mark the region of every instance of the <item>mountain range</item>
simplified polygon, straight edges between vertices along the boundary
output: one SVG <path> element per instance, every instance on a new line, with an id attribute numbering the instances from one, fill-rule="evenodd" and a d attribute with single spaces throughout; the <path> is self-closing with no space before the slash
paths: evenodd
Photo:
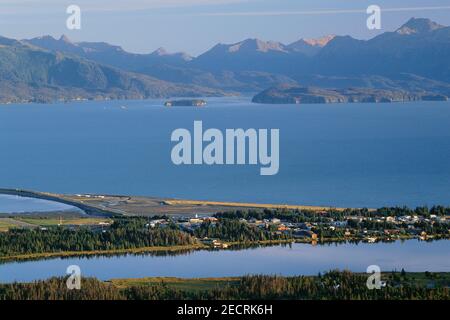
<path id="1" fill-rule="evenodd" d="M 169 53 L 162 48 L 148 54 L 137 54 L 128 52 L 118 46 L 102 42 L 72 42 L 65 35 L 57 39 L 50 36 L 45 36 L 31 39 L 17 40 L 0 37 L 0 102 L 25 101 L 42 101 L 84 99 L 117 99 L 187 96 L 217 96 L 240 93 L 253 93 L 278 85 L 296 85 L 343 89 L 352 87 L 415 92 L 427 92 L 450 96 L 450 28 L 424 18 L 412 18 L 395 31 L 383 33 L 369 40 L 360 40 L 347 36 L 329 35 L 319 39 L 301 39 L 290 44 L 256 39 L 248 39 L 232 44 L 219 44 L 195 58 L 185 53 Z"/>

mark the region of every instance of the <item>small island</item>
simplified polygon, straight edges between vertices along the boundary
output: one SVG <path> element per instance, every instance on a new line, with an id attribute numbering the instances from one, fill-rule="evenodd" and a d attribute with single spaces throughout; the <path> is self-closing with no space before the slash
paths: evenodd
<path id="1" fill-rule="evenodd" d="M 200 99 L 189 99 L 187 100 L 176 100 L 166 101 L 164 104 L 164 106 L 168 107 L 177 106 L 183 106 L 202 107 L 204 106 L 208 103 L 204 100 Z"/>
<path id="2" fill-rule="evenodd" d="M 418 101 L 447 101 L 448 97 L 444 95 L 430 92 L 412 92 L 399 89 L 384 89 L 362 88 L 334 89 L 330 89 L 314 87 L 306 87 L 295 85 L 279 85 L 263 91 L 254 96 L 252 100 L 253 103 L 270 104 L 290 104 L 345 103 L 386 103 L 395 102 Z"/>

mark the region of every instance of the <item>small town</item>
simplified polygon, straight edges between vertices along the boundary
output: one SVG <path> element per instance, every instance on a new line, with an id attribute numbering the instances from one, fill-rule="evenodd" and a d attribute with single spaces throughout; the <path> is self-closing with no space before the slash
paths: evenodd
<path id="1" fill-rule="evenodd" d="M 288 239 L 313 242 L 330 240 L 334 241 L 349 240 L 354 240 L 372 243 L 379 241 L 394 241 L 400 239 L 416 238 L 420 240 L 430 240 L 434 238 L 448 237 L 450 233 L 449 226 L 449 216 L 439 216 L 431 214 L 426 216 L 418 215 L 410 215 L 369 217 L 361 215 L 350 215 L 338 220 L 330 217 L 320 217 L 321 222 L 294 222 L 290 219 L 270 218 L 271 219 L 242 218 L 236 219 L 241 223 L 251 228 L 264 231 L 284 239 Z M 150 228 L 163 228 L 175 223 L 182 230 L 192 234 L 207 224 L 212 227 L 216 226 L 221 219 L 220 214 L 212 216 L 204 215 L 195 215 L 195 217 L 183 216 L 172 218 L 166 217 L 150 220 L 146 226 Z M 203 243 L 216 248 L 228 248 L 228 244 L 216 239 L 206 238 L 200 239 Z"/>

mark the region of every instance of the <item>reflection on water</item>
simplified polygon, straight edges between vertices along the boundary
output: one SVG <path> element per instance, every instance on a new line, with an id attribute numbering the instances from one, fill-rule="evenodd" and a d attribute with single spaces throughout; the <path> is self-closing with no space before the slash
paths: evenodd
<path id="1" fill-rule="evenodd" d="M 358 272 L 365 272 L 369 265 L 379 265 L 383 271 L 399 270 L 403 268 L 407 271 L 443 271 L 450 272 L 450 242 L 446 240 L 430 242 L 422 242 L 415 240 L 409 240 L 401 242 L 368 244 L 364 243 L 354 244 L 346 243 L 340 244 L 332 243 L 323 245 L 299 244 L 289 244 L 274 246 L 261 246 L 243 249 L 186 251 L 178 252 L 153 252 L 142 254 L 133 254 L 62 258 L 34 261 L 7 263 L 0 265 L 0 282 L 27 281 L 65 275 L 66 268 L 70 265 L 79 265 L 84 276 L 93 276 L 105 280 L 115 278 L 134 278 L 163 276 L 178 277 L 215 277 L 238 276 L 249 274 L 312 275 L 333 269 L 346 269 Z"/>

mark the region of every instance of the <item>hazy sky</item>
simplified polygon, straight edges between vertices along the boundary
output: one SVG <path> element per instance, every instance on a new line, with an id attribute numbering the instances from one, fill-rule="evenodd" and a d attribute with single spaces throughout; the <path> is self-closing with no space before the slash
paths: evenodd
<path id="1" fill-rule="evenodd" d="M 382 31 L 392 31 L 412 17 L 428 17 L 442 24 L 450 25 L 450 0 L 264 0 L 69 0 L 0 0 L 0 34 L 7 37 L 23 39 L 47 34 L 57 37 L 64 33 L 74 41 L 104 41 L 119 45 L 132 52 L 150 52 L 160 47 L 164 47 L 170 51 L 184 51 L 194 55 L 200 54 L 217 43 L 233 43 L 248 38 L 259 38 L 265 40 L 273 40 L 289 43 L 303 37 L 308 38 L 332 34 L 344 35 L 349 34 L 357 38 L 368 38 L 374 36 L 381 31 L 371 31 L 366 28 L 367 15 L 365 11 L 369 5 L 376 4 L 387 11 L 382 13 Z M 71 4 L 79 5 L 82 11 L 82 30 L 67 30 L 66 25 L 66 7 Z"/>

